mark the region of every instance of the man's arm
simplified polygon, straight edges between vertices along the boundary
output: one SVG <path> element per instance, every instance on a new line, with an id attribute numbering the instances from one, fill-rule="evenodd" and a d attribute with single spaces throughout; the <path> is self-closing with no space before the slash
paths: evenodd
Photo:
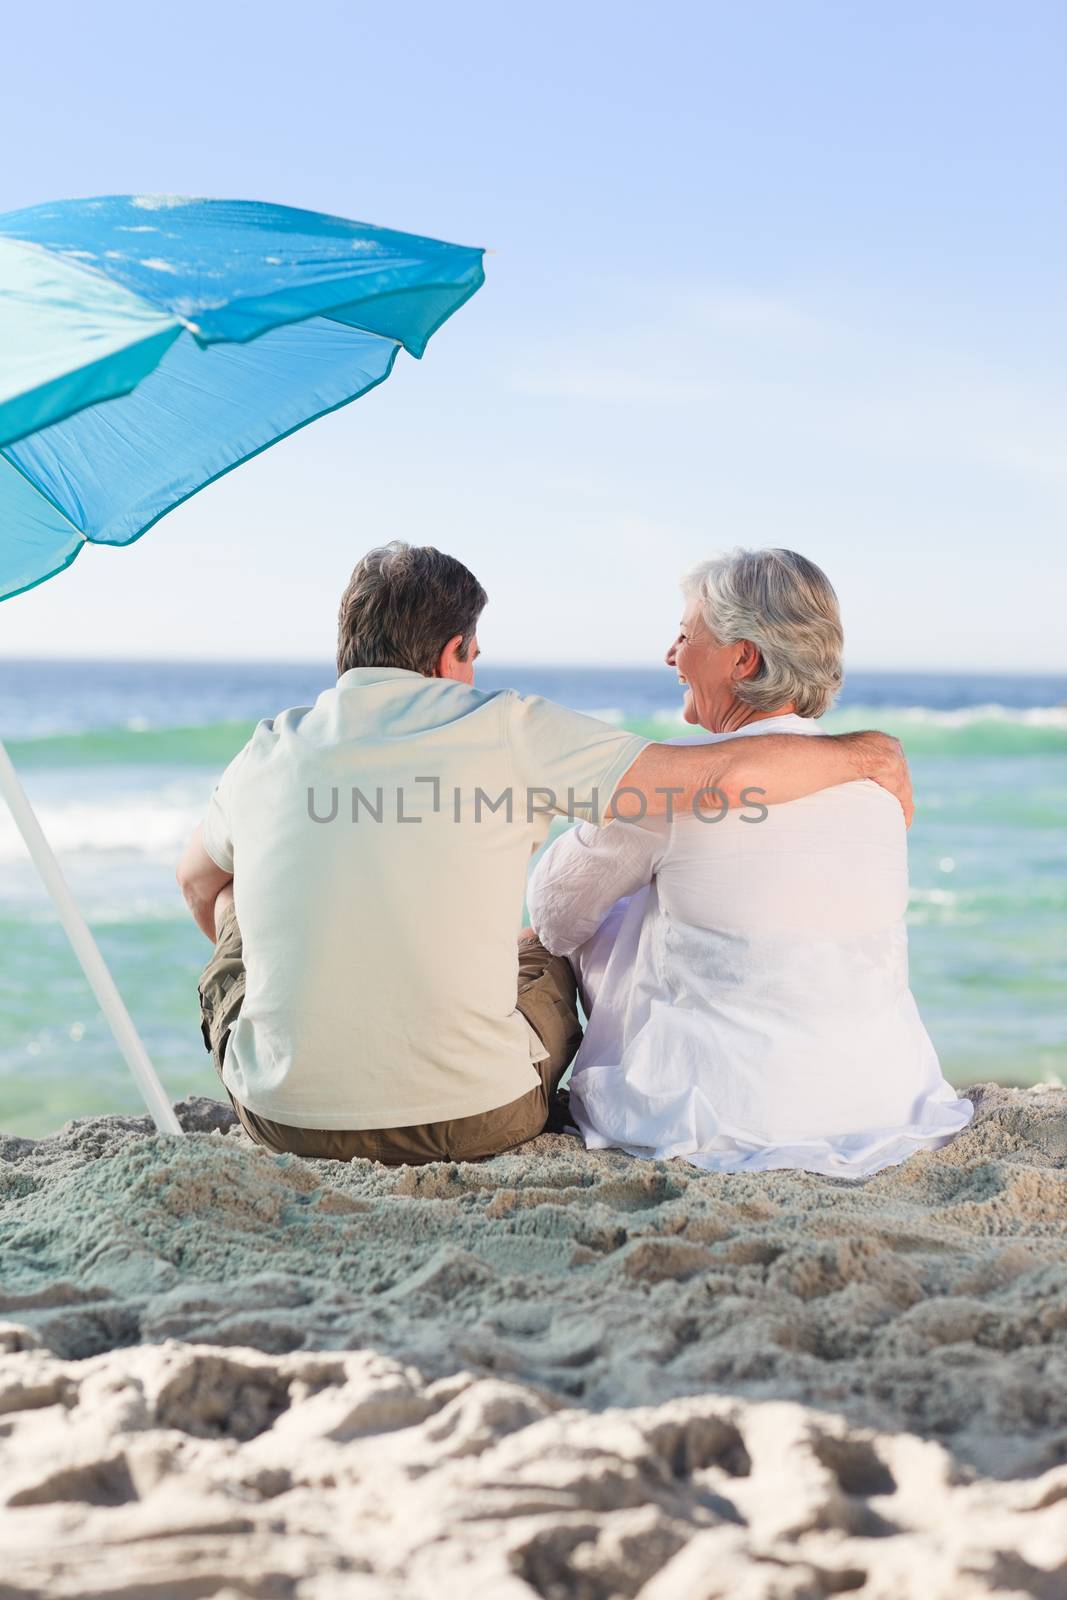
<path id="1" fill-rule="evenodd" d="M 909 828 L 914 812 L 909 772 L 901 745 L 897 739 L 874 731 L 831 736 L 767 735 L 722 740 L 694 746 L 648 745 L 629 767 L 615 790 L 607 818 L 616 815 L 615 804 L 624 789 L 644 795 L 647 816 L 782 803 L 847 782 L 870 779 L 886 789 L 900 801 Z M 634 816 L 635 800 L 628 794 L 617 809 L 620 816 Z"/>
<path id="2" fill-rule="evenodd" d="M 222 870 L 207 852 L 203 843 L 202 827 L 198 827 L 189 842 L 176 870 L 176 878 L 185 900 L 199 928 L 214 943 L 216 936 L 214 908 L 219 891 L 232 881 L 233 874 Z"/>

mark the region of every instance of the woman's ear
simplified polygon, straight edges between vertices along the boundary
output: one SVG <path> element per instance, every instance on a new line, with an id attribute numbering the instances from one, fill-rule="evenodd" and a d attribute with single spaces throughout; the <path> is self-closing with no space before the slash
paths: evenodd
<path id="1" fill-rule="evenodd" d="M 761 656 L 759 650 L 751 641 L 743 640 L 738 644 L 738 652 L 734 672 L 734 681 L 741 681 L 753 677 L 759 669 L 761 662 Z"/>

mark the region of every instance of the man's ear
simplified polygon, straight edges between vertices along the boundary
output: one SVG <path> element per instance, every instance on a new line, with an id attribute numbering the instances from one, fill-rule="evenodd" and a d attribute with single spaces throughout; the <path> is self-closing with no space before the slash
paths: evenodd
<path id="1" fill-rule="evenodd" d="M 443 648 L 438 659 L 434 675 L 441 678 L 462 680 L 464 664 L 461 653 L 463 642 L 463 635 L 457 635 L 450 639 Z"/>

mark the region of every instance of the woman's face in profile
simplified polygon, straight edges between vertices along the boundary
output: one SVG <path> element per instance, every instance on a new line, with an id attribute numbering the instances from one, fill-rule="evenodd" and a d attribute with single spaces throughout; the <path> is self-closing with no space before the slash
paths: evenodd
<path id="1" fill-rule="evenodd" d="M 667 664 L 675 669 L 685 688 L 683 715 L 686 722 L 714 732 L 724 731 L 727 725 L 726 718 L 738 707 L 733 691 L 734 674 L 741 645 L 721 645 L 708 630 L 701 614 L 698 600 L 691 600 L 685 607 L 677 635 L 665 657 Z"/>

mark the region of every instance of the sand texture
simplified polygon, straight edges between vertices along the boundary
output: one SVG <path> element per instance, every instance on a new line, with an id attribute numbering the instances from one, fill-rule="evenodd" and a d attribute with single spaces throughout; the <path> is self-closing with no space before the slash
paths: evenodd
<path id="1" fill-rule="evenodd" d="M 490 1163 L 393 1170 L 276 1158 L 252 1147 L 212 1101 L 184 1102 L 185 1141 L 158 1139 L 139 1118 L 82 1120 L 47 1140 L 0 1139 L 0 1397 L 0 1600 L 36 1596 L 209 1597 L 472 1596 L 556 1600 L 805 1600 L 845 1592 L 894 1600 L 957 1600 L 974 1594 L 1067 1596 L 1067 1090 L 974 1089 L 976 1120 L 952 1145 L 858 1184 L 792 1173 L 724 1177 L 583 1148 L 571 1135 L 550 1135 Z"/>

